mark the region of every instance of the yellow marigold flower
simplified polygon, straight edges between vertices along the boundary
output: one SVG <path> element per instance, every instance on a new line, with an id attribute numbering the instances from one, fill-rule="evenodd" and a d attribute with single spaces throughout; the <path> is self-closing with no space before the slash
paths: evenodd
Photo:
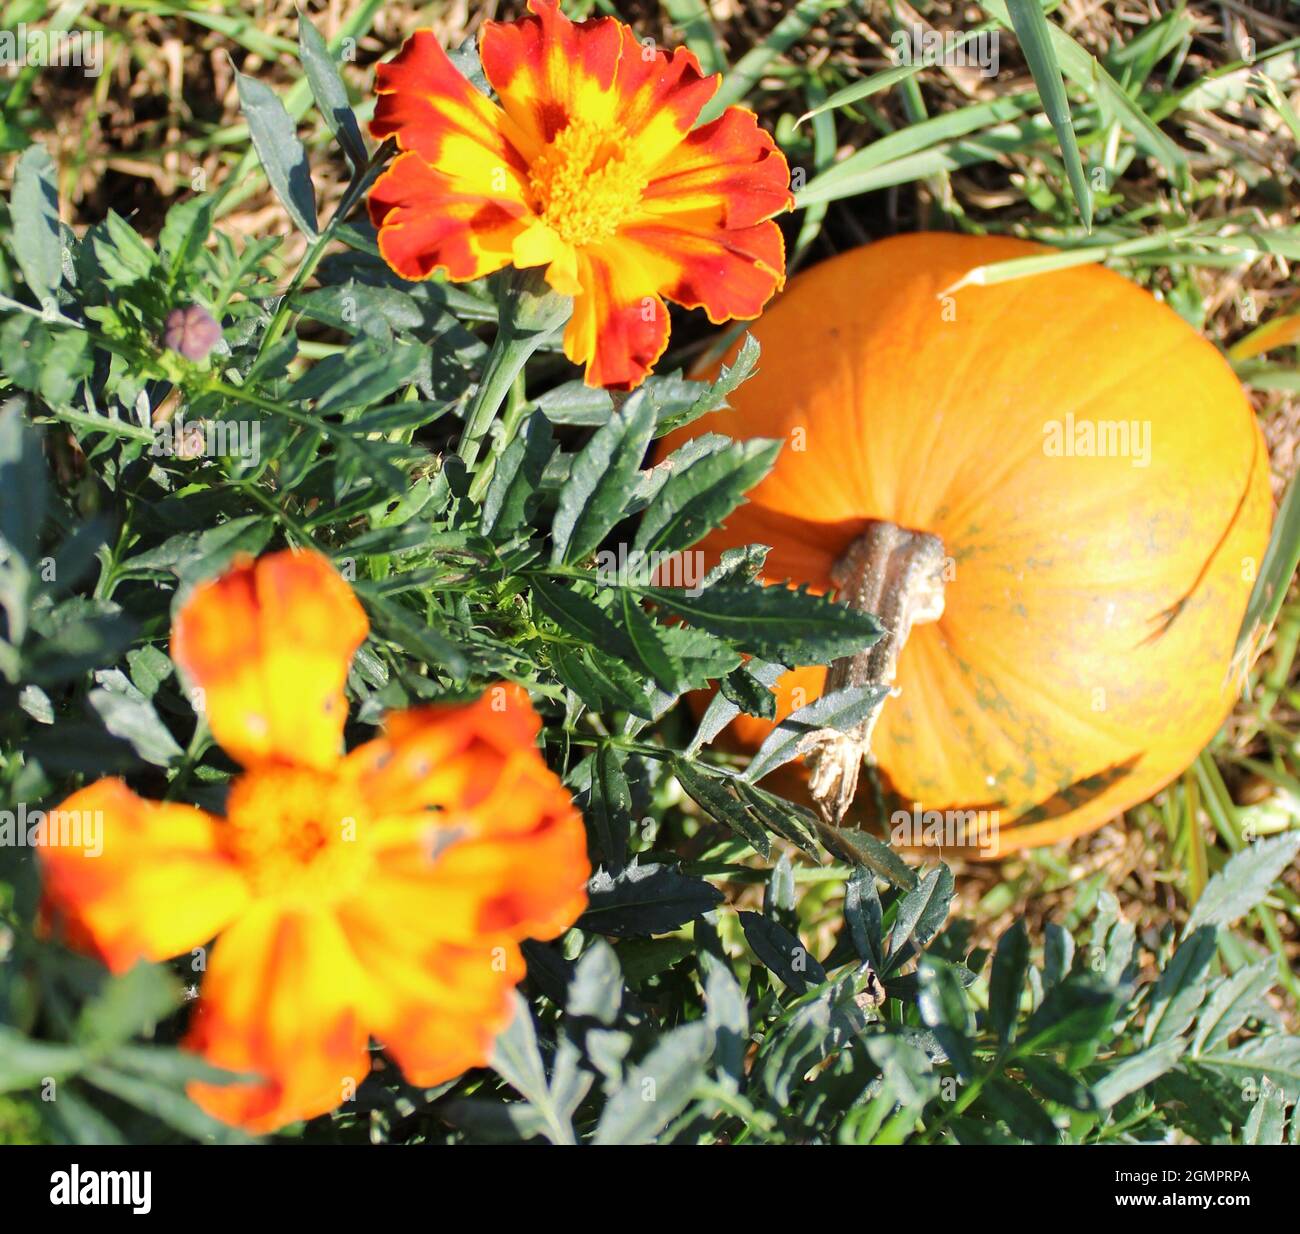
<path id="1" fill-rule="evenodd" d="M 344 756 L 341 748 L 346 709 L 343 687 L 350 661 L 369 629 L 357 598 L 325 559 L 315 553 L 280 552 L 241 563 L 196 590 L 176 618 L 172 656 L 203 695 L 212 733 L 246 770 L 232 781 L 223 819 L 190 806 L 144 800 L 116 779 L 103 779 L 70 796 L 60 809 L 103 812 L 102 853 L 50 846 L 41 851 L 47 904 L 68 926 L 68 937 L 121 972 L 140 960 L 160 961 L 215 942 L 186 1044 L 214 1065 L 259 1079 L 230 1085 L 191 1084 L 190 1097 L 217 1118 L 258 1133 L 326 1112 L 346 1101 L 370 1069 L 368 1040 L 375 1037 L 414 1085 L 434 1085 L 487 1061 L 495 1037 L 509 1019 L 511 990 L 524 974 L 520 940 L 555 937 L 582 913 L 589 870 L 582 818 L 535 746 L 540 721 L 518 687 L 494 686 L 474 705 L 418 708 L 388 716 L 382 736 Z"/>
<path id="2" fill-rule="evenodd" d="M 639 41 L 629 27 L 611 17 L 572 23 L 553 0 L 530 0 L 532 15 L 510 23 L 485 22 L 479 46 L 483 69 L 501 102 L 499 106 L 479 92 L 455 69 L 429 29 L 416 32 L 392 61 L 378 67 L 374 137 L 395 138 L 401 152 L 371 191 L 369 206 L 384 259 L 402 278 L 424 279 L 441 270 L 455 282 L 478 278 L 507 266 L 542 268 L 549 287 L 575 300 L 563 347 L 591 385 L 630 390 L 643 381 L 668 344 L 669 322 L 664 300 L 705 310 L 712 322 L 755 317 L 784 280 L 784 246 L 773 215 L 792 206 L 787 162 L 751 112 L 733 106 L 701 128 L 692 127 L 720 84 L 719 76 L 703 77 L 696 57 L 685 48 L 667 54 Z"/>

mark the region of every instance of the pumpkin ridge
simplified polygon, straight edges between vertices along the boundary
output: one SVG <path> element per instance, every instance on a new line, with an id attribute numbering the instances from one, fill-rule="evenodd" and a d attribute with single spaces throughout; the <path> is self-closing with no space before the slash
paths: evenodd
<path id="1" fill-rule="evenodd" d="M 1205 559 L 1191 585 L 1181 597 L 1151 620 L 1163 619 L 1159 628 L 1142 640 L 1140 645 L 1148 645 L 1164 637 L 1207 579 L 1215 558 L 1226 549 L 1229 540 L 1244 516 L 1253 487 L 1261 452 L 1261 440 L 1257 432 L 1250 465 L 1240 494 L 1229 521 Z"/>

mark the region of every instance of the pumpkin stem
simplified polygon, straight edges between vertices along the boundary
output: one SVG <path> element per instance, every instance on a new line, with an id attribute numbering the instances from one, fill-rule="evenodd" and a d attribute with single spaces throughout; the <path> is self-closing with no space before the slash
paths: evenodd
<path id="1" fill-rule="evenodd" d="M 853 729 L 844 733 L 833 729 L 818 730 L 805 739 L 812 797 L 826 820 L 838 826 L 852 804 L 863 760 L 869 757 L 872 731 L 895 679 L 899 654 L 914 624 L 939 620 L 944 608 L 944 548 L 939 538 L 931 533 L 912 531 L 885 521 L 872 521 L 833 567 L 831 576 L 840 599 L 852 608 L 875 615 L 884 629 L 880 639 L 868 648 L 835 661 L 828 671 L 824 694 L 850 687 L 877 685 L 882 691 L 870 713 Z"/>

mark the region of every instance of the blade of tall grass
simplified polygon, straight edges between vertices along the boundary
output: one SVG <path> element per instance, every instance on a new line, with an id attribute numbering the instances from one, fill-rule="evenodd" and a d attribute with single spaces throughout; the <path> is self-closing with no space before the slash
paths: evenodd
<path id="1" fill-rule="evenodd" d="M 1052 48 L 1061 71 L 1099 105 L 1109 108 L 1146 153 L 1153 157 L 1181 187 L 1189 187 L 1191 179 L 1187 157 L 1177 144 L 1157 127 L 1155 123 L 1090 53 L 1060 28 L 1044 20 Z M 1005 0 L 981 0 L 981 6 L 1008 28 L 1014 28 Z"/>
<path id="2" fill-rule="evenodd" d="M 1057 135 L 1070 187 L 1085 227 L 1091 230 L 1093 214 L 1092 194 L 1084 169 L 1072 121 L 1070 104 L 1065 89 L 1063 76 L 1052 42 L 1052 29 L 1037 0 L 1005 0 L 1005 7 L 1047 114 Z"/>

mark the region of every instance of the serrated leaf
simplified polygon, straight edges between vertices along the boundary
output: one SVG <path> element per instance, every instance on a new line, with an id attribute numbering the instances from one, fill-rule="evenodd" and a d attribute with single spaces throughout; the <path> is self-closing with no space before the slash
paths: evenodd
<path id="1" fill-rule="evenodd" d="M 1252 966 L 1246 966 L 1216 985 L 1198 1017 L 1193 1043 L 1194 1053 L 1215 1049 L 1224 1043 L 1254 1015 L 1260 1012 L 1265 995 L 1277 981 L 1277 961 L 1270 957 Z"/>
<path id="2" fill-rule="evenodd" d="M 725 898 L 719 890 L 701 879 L 685 875 L 671 866 L 653 863 L 630 865 L 615 875 L 599 869 L 588 885 L 588 908 L 578 923 L 581 928 L 595 933 L 619 936 L 638 936 L 667 933 L 717 907 Z"/>
<path id="3" fill-rule="evenodd" d="M 680 470 L 672 470 L 643 515 L 634 540 L 634 547 L 646 551 L 672 552 L 687 548 L 715 528 L 744 500 L 743 495 L 769 472 L 779 452 L 781 443 L 760 438 L 732 443 L 695 461 Z"/>
<path id="4" fill-rule="evenodd" d="M 1191 1023 L 1208 993 L 1209 967 L 1217 948 L 1217 929 L 1211 926 L 1203 926 L 1182 942 L 1166 966 L 1152 992 L 1144 1030 L 1144 1040 L 1148 1045 L 1181 1035 Z"/>
<path id="5" fill-rule="evenodd" d="M 629 1072 L 625 1082 L 609 1099 L 596 1130 L 593 1143 L 628 1145 L 650 1143 L 659 1132 L 688 1105 L 705 1076 L 705 1068 L 714 1048 L 714 1032 L 708 1022 L 698 1021 L 680 1026 L 664 1036 L 646 1058 Z"/>
<path id="6" fill-rule="evenodd" d="M 794 712 L 772 729 L 752 758 L 744 774 L 747 780 L 757 782 L 777 768 L 807 753 L 806 742 L 809 736 L 825 728 L 847 733 L 869 716 L 889 694 L 889 687 L 874 685 L 848 687 L 822 696 Z"/>
<path id="7" fill-rule="evenodd" d="M 1103 1076 L 1092 1084 L 1092 1093 L 1097 1106 L 1101 1110 L 1109 1109 L 1125 1097 L 1149 1085 L 1174 1067 L 1188 1047 L 1186 1039 L 1174 1037 L 1137 1054 L 1126 1058 L 1107 1070 Z"/>
<path id="8" fill-rule="evenodd" d="M 574 459 L 568 478 L 560 492 L 552 528 L 552 563 L 559 565 L 581 560 L 596 548 L 613 526 L 622 519 L 654 428 L 654 408 L 642 390 L 637 392 L 601 426 Z"/>
<path id="9" fill-rule="evenodd" d="M 1300 852 L 1300 831 L 1254 842 L 1231 858 L 1221 871 L 1211 878 L 1195 906 L 1184 930 L 1185 937 L 1204 925 L 1231 925 L 1261 903 L 1285 869 L 1293 863 Z"/>
<path id="10" fill-rule="evenodd" d="M 855 867 L 846 883 L 844 914 L 855 950 L 862 961 L 869 964 L 878 974 L 883 968 L 883 909 L 873 875 L 861 866 Z"/>
<path id="11" fill-rule="evenodd" d="M 673 770 L 686 793 L 716 821 L 728 827 L 748 843 L 765 859 L 770 853 L 770 844 L 766 832 L 752 817 L 730 782 L 731 778 L 684 759 L 673 759 Z"/>
<path id="12" fill-rule="evenodd" d="M 742 651 L 785 664 L 825 664 L 868 646 L 879 637 L 880 625 L 874 617 L 805 590 L 782 587 L 726 583 L 706 588 L 696 597 L 685 591 L 656 587 L 643 588 L 644 596 L 693 624 L 726 639 Z"/>
<path id="13" fill-rule="evenodd" d="M 592 858 L 613 871 L 621 870 L 626 862 L 628 840 L 632 825 L 632 796 L 625 772 L 626 753 L 613 745 L 604 745 L 593 757 L 587 816 L 592 825 L 597 848 Z"/>
<path id="14" fill-rule="evenodd" d="M 549 422 L 541 412 L 533 412 L 521 431 L 502 453 L 497 462 L 483 502 L 482 515 L 482 532 L 488 536 L 507 537 L 526 527 L 531 512 L 530 508 L 540 491 L 544 474 L 555 448 Z"/>
<path id="15" fill-rule="evenodd" d="M 899 905 L 890 937 L 890 946 L 885 968 L 887 973 L 896 968 L 913 953 L 923 948 L 937 933 L 947 919 L 954 893 L 954 881 L 950 868 L 941 864 L 923 876 L 919 882 L 906 893 Z"/>
<path id="16" fill-rule="evenodd" d="M 999 937 L 993 958 L 989 987 L 989 1021 L 1001 1043 L 1006 1044 L 1013 1038 L 1029 963 L 1029 939 L 1024 921 L 1021 917 Z"/>
<path id="17" fill-rule="evenodd" d="M 820 985 L 828 979 L 823 967 L 798 938 L 773 919 L 754 912 L 740 912 L 738 916 L 748 943 L 760 961 L 797 995 L 805 993 L 811 985 Z"/>

